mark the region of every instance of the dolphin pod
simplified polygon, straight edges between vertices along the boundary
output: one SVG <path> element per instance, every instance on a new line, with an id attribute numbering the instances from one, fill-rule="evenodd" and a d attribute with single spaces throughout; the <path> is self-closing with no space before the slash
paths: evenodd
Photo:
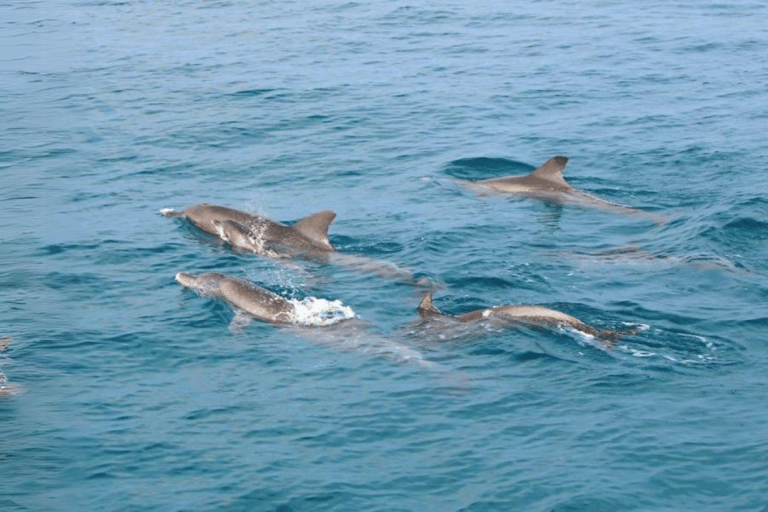
<path id="1" fill-rule="evenodd" d="M 565 156 L 554 156 L 528 175 L 512 176 L 482 180 L 456 180 L 460 185 L 473 189 L 478 192 L 489 192 L 523 196 L 561 204 L 567 204 L 598 209 L 605 211 L 630 215 L 644 216 L 657 223 L 663 222 L 662 218 L 645 211 L 604 200 L 579 190 L 573 187 L 564 180 L 562 172 L 570 159 Z"/>
<path id="2" fill-rule="evenodd" d="M 385 276 L 412 280 L 412 274 L 393 265 L 350 254 L 339 254 L 328 239 L 328 229 L 337 214 L 330 210 L 319 211 L 289 225 L 224 206 L 202 203 L 190 206 L 182 211 L 162 210 L 163 215 L 186 219 L 199 229 L 217 236 L 235 249 L 277 258 L 292 257 L 326 261 Z M 609 202 L 575 189 L 564 180 L 562 173 L 569 159 L 564 156 L 555 156 L 528 175 L 479 180 L 457 180 L 460 184 L 479 191 L 518 195 L 564 204 L 592 207 L 619 213 L 653 216 L 644 211 Z M 297 309 L 297 301 L 288 299 L 247 281 L 215 272 L 193 275 L 179 271 L 175 279 L 181 284 L 202 294 L 220 298 L 251 317 L 274 324 L 302 324 Z M 599 330 L 564 312 L 538 305 L 509 305 L 486 308 L 455 315 L 445 314 L 434 306 L 433 293 L 429 291 L 418 306 L 418 312 L 423 321 L 439 316 L 464 325 L 491 319 L 521 324 L 548 327 L 568 327 L 602 341 L 606 347 L 623 336 L 634 334 L 641 329 L 636 327 L 620 330 Z M 358 327 L 354 323 L 334 322 L 353 331 Z M 359 346 L 357 338 L 352 336 L 349 346 Z"/>
<path id="3" fill-rule="evenodd" d="M 426 320 L 435 316 L 446 317 L 462 323 L 470 323 L 493 318 L 510 320 L 525 324 L 541 325 L 557 327 L 562 326 L 567 326 L 583 333 L 608 342 L 617 341 L 620 337 L 636 333 L 641 328 L 635 327 L 624 330 L 599 330 L 592 327 L 577 318 L 557 310 L 538 305 L 514 305 L 500 306 L 476 310 L 458 315 L 448 315 L 442 312 L 433 305 L 433 292 L 428 292 L 418 306 L 418 312 L 422 319 Z"/>

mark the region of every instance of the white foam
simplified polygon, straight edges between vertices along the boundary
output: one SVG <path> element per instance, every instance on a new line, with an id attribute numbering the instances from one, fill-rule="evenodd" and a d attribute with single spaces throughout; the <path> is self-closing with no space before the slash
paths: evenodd
<path id="1" fill-rule="evenodd" d="M 248 238 L 253 247 L 254 252 L 258 254 L 263 254 L 272 257 L 278 256 L 273 252 L 267 250 L 265 243 L 265 236 L 266 226 L 261 223 L 253 223 L 247 226 L 248 232 Z"/>
<path id="2" fill-rule="evenodd" d="M 313 297 L 307 297 L 302 300 L 294 299 L 289 301 L 294 305 L 295 309 L 294 321 L 299 324 L 313 326 L 327 326 L 332 325 L 344 320 L 350 319 L 355 317 L 355 312 L 350 306 L 344 306 L 340 300 L 330 301 Z"/>
<path id="3" fill-rule="evenodd" d="M 0 397 L 7 396 L 14 396 L 22 393 L 24 390 L 22 387 L 16 384 L 9 382 L 5 374 L 0 371 Z"/>
<path id="4" fill-rule="evenodd" d="M 164 208 L 160 210 L 159 209 L 159 213 L 164 216 L 167 216 L 176 212 L 177 211 L 172 208 Z"/>
<path id="5" fill-rule="evenodd" d="M 651 357 L 657 356 L 658 354 L 654 352 L 652 352 L 644 351 L 628 347 L 627 347 L 629 350 L 632 356 L 640 358 Z"/>

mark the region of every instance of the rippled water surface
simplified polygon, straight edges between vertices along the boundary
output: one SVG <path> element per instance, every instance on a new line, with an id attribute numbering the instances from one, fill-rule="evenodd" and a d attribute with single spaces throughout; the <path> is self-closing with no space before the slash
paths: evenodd
<path id="1" fill-rule="evenodd" d="M 0 3 L 0 234 L 1 337 L 14 338 L 0 356 L 0 510 L 464 511 L 764 510 L 768 502 L 767 351 L 768 305 L 768 142 L 768 7 L 759 2 L 573 2 L 387 2 L 63 1 Z M 158 214 L 200 202 L 222 204 L 289 223 L 326 208 L 337 212 L 329 238 L 346 260 L 271 259 L 240 252 L 183 221 Z M 351 308 L 356 318 L 325 327 L 283 327 L 249 320 L 225 303 L 187 290 L 173 279 L 178 272 L 227 272 L 298 302 Z M 643 216 L 476 193 L 456 181 L 528 173 L 553 155 L 569 155 L 565 177 L 576 189 L 645 212 Z M 611 347 L 572 329 L 490 322 L 417 321 L 426 281 L 436 282 L 435 305 L 451 315 L 506 304 L 536 304 L 563 311 L 603 331 L 643 326 Z M 410 270 L 412 283 L 385 269 Z M 391 263 L 380 272 L 359 261 Z"/>

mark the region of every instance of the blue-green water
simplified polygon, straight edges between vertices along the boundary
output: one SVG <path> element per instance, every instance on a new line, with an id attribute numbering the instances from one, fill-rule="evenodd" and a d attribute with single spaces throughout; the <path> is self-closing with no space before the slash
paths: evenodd
<path id="1" fill-rule="evenodd" d="M 768 503 L 768 356 L 766 344 L 768 281 L 768 141 L 768 8 L 762 3 L 571 1 L 440 3 L 149 1 L 0 3 L 0 234 L 1 335 L 15 338 L 0 357 L 7 388 L 25 392 L 0 398 L 0 510 L 461 511 L 765 510 Z M 223 204 L 290 222 L 322 208 L 338 212 L 329 236 L 340 251 L 391 262 L 443 284 L 435 303 L 450 314 L 501 304 L 528 303 L 555 307 L 604 330 L 640 323 L 649 327 L 608 350 L 573 331 L 473 326 L 441 332 L 415 325 L 421 288 L 315 261 L 279 262 L 242 254 L 157 211 L 204 201 Z M 298 330 L 261 323 L 231 327 L 231 307 L 184 290 L 173 278 L 178 271 L 236 274 L 289 297 L 340 300 L 369 326 L 352 331 Z M 553 206 L 527 199 L 479 197 L 452 180 L 526 173 L 556 153 L 570 156 L 565 178 L 580 190 L 666 217 L 664 224 L 597 210 Z M 385 348 L 403 346 L 440 367 L 436 370 L 382 357 Z"/>

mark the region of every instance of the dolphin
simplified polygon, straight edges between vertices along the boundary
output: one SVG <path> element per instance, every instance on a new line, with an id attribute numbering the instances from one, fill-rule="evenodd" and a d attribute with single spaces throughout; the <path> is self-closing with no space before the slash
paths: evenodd
<path id="1" fill-rule="evenodd" d="M 209 272 L 196 276 L 179 271 L 175 277 L 177 282 L 202 294 L 221 298 L 238 309 L 262 321 L 277 324 L 290 324 L 296 322 L 296 306 L 288 300 L 268 290 L 248 282 L 216 272 Z"/>
<path id="2" fill-rule="evenodd" d="M 519 195 L 562 204 L 570 204 L 618 213 L 646 216 L 658 223 L 661 219 L 642 210 L 625 206 L 601 199 L 576 189 L 566 182 L 561 173 L 570 159 L 565 156 L 554 156 L 528 175 L 518 176 L 511 176 L 482 180 L 456 180 L 459 184 L 480 192 L 492 192 L 504 194 Z"/>
<path id="3" fill-rule="evenodd" d="M 191 206 L 180 212 L 169 209 L 161 210 L 162 214 L 168 217 L 185 218 L 202 230 L 215 235 L 236 249 L 274 258 L 297 257 L 328 262 L 355 270 L 426 287 L 433 286 L 431 281 L 424 277 L 416 279 L 409 270 L 401 268 L 394 264 L 353 254 L 339 253 L 328 240 L 328 229 L 337 214 L 330 210 L 319 211 L 288 226 L 279 222 L 226 207 L 202 203 Z"/>
<path id="4" fill-rule="evenodd" d="M 652 265 L 663 266 L 684 265 L 703 270 L 725 270 L 737 273 L 749 273 L 751 272 L 738 264 L 724 257 L 715 254 L 695 253 L 682 256 L 670 254 L 655 254 L 644 249 L 636 243 L 631 243 L 620 247 L 592 252 L 580 251 L 569 252 L 565 251 L 559 251 L 551 252 L 550 255 L 558 258 L 565 257 L 574 258 L 583 266 L 602 264 L 637 265 Z"/>
<path id="5" fill-rule="evenodd" d="M 501 306 L 477 310 L 459 315 L 446 315 L 433 305 L 433 292 L 428 292 L 418 306 L 418 313 L 423 320 L 438 316 L 447 317 L 462 323 L 468 323 L 493 318 L 505 320 L 510 320 L 525 324 L 552 326 L 568 326 L 578 331 L 604 341 L 610 342 L 617 341 L 620 337 L 638 332 L 641 328 L 637 327 L 619 331 L 601 330 L 593 328 L 575 317 L 554 309 L 535 305 L 515 305 Z"/>
<path id="6" fill-rule="evenodd" d="M 336 216 L 335 212 L 327 210 L 317 212 L 289 226 L 260 216 L 256 216 L 227 207 L 202 203 L 191 206 L 180 212 L 169 210 L 162 210 L 164 216 L 185 218 L 202 230 L 218 236 L 238 249 L 248 250 L 256 253 L 277 256 L 305 256 L 320 253 L 329 253 L 335 250 L 328 240 L 328 227 Z"/>
<path id="7" fill-rule="evenodd" d="M 9 382 L 4 373 L 0 370 L 0 397 L 13 396 L 23 392 L 24 388 L 19 385 Z M 10 337 L 2 337 L 0 340 L 0 353 L 14 340 Z"/>

